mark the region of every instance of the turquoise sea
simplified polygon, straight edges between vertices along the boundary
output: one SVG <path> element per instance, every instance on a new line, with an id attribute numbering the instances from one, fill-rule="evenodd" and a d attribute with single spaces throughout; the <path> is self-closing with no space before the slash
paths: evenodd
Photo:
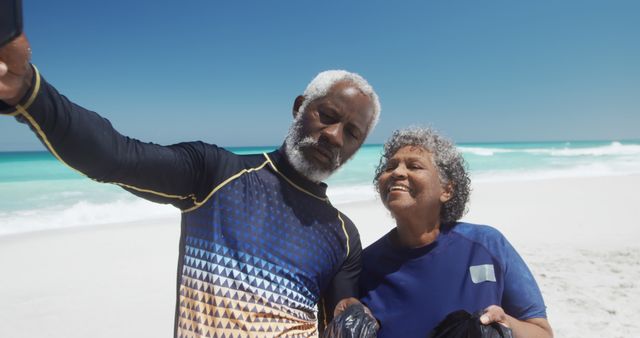
<path id="1" fill-rule="evenodd" d="M 58 228 L 133 221 L 176 214 L 174 207 L 149 203 L 133 196 L 118 187 L 94 182 L 60 163 L 48 152 L 0 152 L 0 235 Z M 640 174 L 640 141 L 582 141 L 578 142 L 480 143 L 464 143 L 457 145 L 468 163 L 473 181 L 503 181 L 536 180 L 571 177 L 612 176 Z M 382 145 L 365 145 L 356 156 L 328 181 L 330 198 L 334 204 L 369 199 L 374 196 L 372 178 L 382 150 Z M 228 148 L 237 153 L 268 152 L 276 147 L 255 147 L 251 148 Z"/>

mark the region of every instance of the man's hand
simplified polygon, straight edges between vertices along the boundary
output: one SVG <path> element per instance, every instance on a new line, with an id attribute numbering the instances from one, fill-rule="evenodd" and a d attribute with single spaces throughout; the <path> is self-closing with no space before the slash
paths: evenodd
<path id="1" fill-rule="evenodd" d="M 361 338 L 375 337 L 379 329 L 379 325 L 377 321 L 373 316 L 370 310 L 355 298 L 345 298 L 338 302 L 334 311 L 334 318 L 328 325 L 322 336 L 324 338 L 349 337 L 363 337 Z"/>
<path id="2" fill-rule="evenodd" d="M 31 86 L 33 71 L 30 64 L 31 52 L 30 46 L 24 34 L 18 37 L 4 46 L 0 50 L 0 99 L 9 105 L 13 106 L 18 104 L 22 98 L 28 91 Z"/>
<path id="3" fill-rule="evenodd" d="M 376 324 L 377 327 L 378 325 L 377 319 L 374 316 L 369 308 L 363 304 L 357 299 L 352 297 L 348 298 L 345 298 L 339 301 L 336 306 L 334 310 L 334 318 L 335 318 L 343 312 L 350 306 L 355 304 L 359 304 L 363 307 L 365 314 L 372 318 Z"/>
<path id="4" fill-rule="evenodd" d="M 358 299 L 351 297 L 349 298 L 345 298 L 339 301 L 335 307 L 333 317 L 335 318 L 351 305 L 356 304 L 361 304 L 361 303 Z M 371 312 L 367 307 L 363 305 L 366 314 L 367 314 L 373 318 L 373 316 Z"/>

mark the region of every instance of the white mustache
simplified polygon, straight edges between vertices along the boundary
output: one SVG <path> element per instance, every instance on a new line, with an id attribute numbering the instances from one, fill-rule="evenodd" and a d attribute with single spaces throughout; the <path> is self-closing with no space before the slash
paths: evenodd
<path id="1" fill-rule="evenodd" d="M 333 168 L 337 168 L 340 166 L 341 158 L 339 149 L 325 142 L 318 140 L 313 139 L 311 136 L 307 136 L 298 142 L 298 147 L 312 147 L 321 148 L 329 153 L 331 160 L 331 164 Z"/>

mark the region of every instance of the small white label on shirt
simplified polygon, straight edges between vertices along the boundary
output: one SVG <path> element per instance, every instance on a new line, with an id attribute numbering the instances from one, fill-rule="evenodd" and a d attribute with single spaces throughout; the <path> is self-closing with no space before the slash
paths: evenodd
<path id="1" fill-rule="evenodd" d="M 491 264 L 485 264 L 483 265 L 470 266 L 469 269 L 472 282 L 476 284 L 487 281 L 496 282 L 496 279 L 494 270 L 494 266 Z"/>

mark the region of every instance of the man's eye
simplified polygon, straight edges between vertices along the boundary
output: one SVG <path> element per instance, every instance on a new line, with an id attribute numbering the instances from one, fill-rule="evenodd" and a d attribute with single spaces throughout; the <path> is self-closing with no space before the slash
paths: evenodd
<path id="1" fill-rule="evenodd" d="M 318 110 L 318 112 L 321 122 L 326 123 L 331 123 L 336 121 L 336 118 L 330 113 L 324 110 Z"/>
<path id="2" fill-rule="evenodd" d="M 355 139 L 358 140 L 360 139 L 360 134 L 356 129 L 352 128 L 347 128 L 347 131 L 350 136 Z"/>

